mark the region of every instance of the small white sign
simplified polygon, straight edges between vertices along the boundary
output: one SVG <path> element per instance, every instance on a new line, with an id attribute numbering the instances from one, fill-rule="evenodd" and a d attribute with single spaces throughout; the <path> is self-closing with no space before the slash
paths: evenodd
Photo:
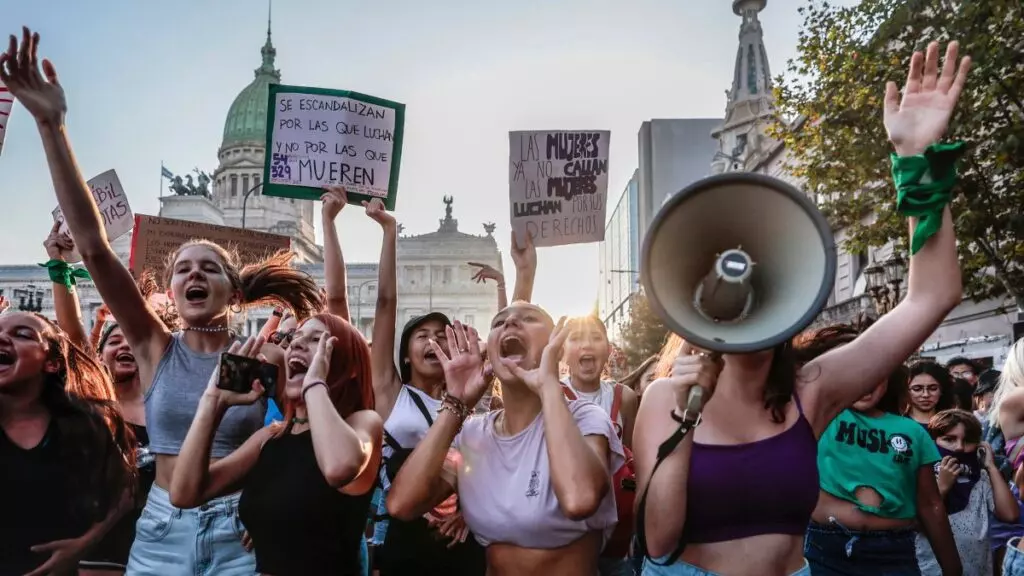
<path id="1" fill-rule="evenodd" d="M 608 164 L 610 131 L 530 131 L 510 132 L 510 151 L 509 178 L 511 223 L 519 245 L 523 245 L 528 233 L 537 247 L 596 242 L 604 240 L 604 231 L 608 182 Z"/>
<path id="2" fill-rule="evenodd" d="M 108 241 L 112 242 L 118 238 L 131 231 L 134 225 L 134 217 L 126 196 L 114 169 L 105 172 L 88 181 L 88 185 L 92 193 L 99 211 L 103 219 Z M 57 207 L 52 213 L 55 222 L 61 222 L 60 233 L 70 233 L 61 208 Z M 70 264 L 82 261 L 77 249 L 68 255 L 67 260 Z"/>

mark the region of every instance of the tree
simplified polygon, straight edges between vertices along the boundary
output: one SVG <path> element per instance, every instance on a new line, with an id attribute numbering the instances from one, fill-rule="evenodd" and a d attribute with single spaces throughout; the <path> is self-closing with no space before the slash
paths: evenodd
<path id="1" fill-rule="evenodd" d="M 1024 7 L 1019 0 L 864 0 L 856 7 L 839 7 L 820 0 L 813 0 L 799 11 L 804 19 L 798 42 L 798 57 L 788 63 L 789 77 L 777 80 L 776 105 L 780 114 L 771 134 L 784 142 L 793 160 L 788 170 L 805 185 L 836 229 L 846 229 L 845 251 L 856 254 L 894 241 L 905 251 L 907 234 L 905 219 L 895 212 L 895 191 L 890 174 L 890 146 L 881 120 L 885 81 L 894 80 L 902 87 L 912 50 L 922 50 L 930 40 L 961 42 L 960 54 L 972 56 L 973 67 L 947 137 L 967 142 L 968 150 L 960 164 L 960 177 L 952 204 L 966 295 L 976 300 L 1009 297 L 1024 311 L 1024 20 Z"/>
<path id="2" fill-rule="evenodd" d="M 626 357 L 626 364 L 629 369 L 635 369 L 649 357 L 659 352 L 665 342 L 668 331 L 661 320 L 650 307 L 647 299 L 642 292 L 632 295 L 630 304 L 629 316 L 622 326 L 622 349 Z"/>

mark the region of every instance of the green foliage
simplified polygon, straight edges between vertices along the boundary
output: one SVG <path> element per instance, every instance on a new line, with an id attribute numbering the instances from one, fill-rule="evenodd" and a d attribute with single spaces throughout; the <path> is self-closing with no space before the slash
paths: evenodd
<path id="1" fill-rule="evenodd" d="M 633 295 L 630 304 L 630 313 L 628 318 L 622 325 L 622 350 L 626 358 L 626 365 L 628 370 L 635 369 L 648 358 L 660 351 L 667 337 L 668 331 L 660 319 L 651 308 L 646 297 L 641 292 Z"/>
<path id="2" fill-rule="evenodd" d="M 890 175 L 889 146 L 882 120 L 885 81 L 892 80 L 902 87 L 912 50 L 923 50 L 929 41 L 945 42 L 959 40 L 961 54 L 972 56 L 973 67 L 947 137 L 967 142 L 969 150 L 960 164 L 960 178 L 952 207 L 958 240 L 965 294 L 976 300 L 1010 296 L 1024 308 L 1024 4 L 1019 0 L 864 0 L 856 7 L 837 7 L 818 0 L 799 10 L 804 20 L 798 43 L 798 57 L 788 63 L 788 78 L 778 79 L 775 96 L 780 118 L 771 133 L 784 142 L 793 159 L 789 170 L 814 197 L 836 230 L 846 229 L 845 251 L 855 254 L 896 240 L 906 250 L 906 220 L 895 212 L 895 192 Z M 865 217 L 873 211 L 877 216 L 867 224 Z"/>

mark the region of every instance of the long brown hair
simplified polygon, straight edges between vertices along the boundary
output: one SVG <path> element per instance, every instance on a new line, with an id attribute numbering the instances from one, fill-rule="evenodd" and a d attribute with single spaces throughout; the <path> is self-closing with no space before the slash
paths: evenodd
<path id="1" fill-rule="evenodd" d="M 333 314 L 321 313 L 308 318 L 305 322 L 317 320 L 323 323 L 327 329 L 326 337 L 330 336 L 336 338 L 326 381 L 329 398 L 341 417 L 345 418 L 360 410 L 372 410 L 375 406 L 370 355 L 370 351 L 365 339 L 349 322 Z M 275 432 L 275 437 L 283 435 L 290 429 L 297 402 L 284 397 L 283 387 L 280 387 L 278 400 L 283 405 L 284 426 Z"/>
<path id="2" fill-rule="evenodd" d="M 792 399 L 795 388 L 796 370 L 796 363 L 790 341 L 776 346 L 773 350 L 773 355 L 766 379 L 766 385 L 764 393 L 764 408 L 770 410 L 772 422 L 781 423 L 785 422 L 787 406 Z M 659 358 L 656 370 L 656 378 L 669 378 L 674 361 L 681 351 L 684 341 L 681 337 L 671 332 L 667 341 L 659 354 Z"/>
<path id="3" fill-rule="evenodd" d="M 312 277 L 290 265 L 295 254 L 286 250 L 279 251 L 258 262 L 240 266 L 238 254 L 232 249 L 227 249 L 216 243 L 205 239 L 196 239 L 185 243 L 167 257 L 164 272 L 164 283 L 169 286 L 173 271 L 173 266 L 181 252 L 193 246 L 203 246 L 217 254 L 224 264 L 225 270 L 233 288 L 241 292 L 243 305 L 248 307 L 278 305 L 289 307 L 300 320 L 320 312 L 323 308 L 323 297 L 320 289 Z"/>
<path id="4" fill-rule="evenodd" d="M 134 436 L 124 419 L 116 399 L 113 385 L 105 370 L 94 356 L 72 342 L 60 328 L 44 316 L 36 314 L 49 328 L 44 336 L 49 346 L 49 359 L 59 366 L 57 372 L 45 376 L 40 400 L 49 410 L 59 435 L 58 448 L 68 491 L 72 494 L 70 516 L 76 519 L 94 523 L 103 519 L 120 503 L 122 496 L 135 494 L 136 480 Z"/>

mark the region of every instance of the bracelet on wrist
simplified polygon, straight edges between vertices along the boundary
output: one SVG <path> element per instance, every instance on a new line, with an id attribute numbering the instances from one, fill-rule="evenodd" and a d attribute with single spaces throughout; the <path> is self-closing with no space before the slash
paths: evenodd
<path id="1" fill-rule="evenodd" d="M 471 410 L 467 407 L 463 401 L 455 397 L 450 395 L 445 392 L 442 397 L 442 404 L 438 411 L 448 411 L 460 421 L 459 429 L 457 430 L 461 431 L 462 423 L 471 414 Z"/>
<path id="2" fill-rule="evenodd" d="M 304 385 L 301 391 L 301 398 L 304 400 L 307 392 L 312 388 L 319 386 L 323 386 L 327 389 L 327 386 L 325 382 L 321 380 L 318 380 L 311 383 Z"/>

